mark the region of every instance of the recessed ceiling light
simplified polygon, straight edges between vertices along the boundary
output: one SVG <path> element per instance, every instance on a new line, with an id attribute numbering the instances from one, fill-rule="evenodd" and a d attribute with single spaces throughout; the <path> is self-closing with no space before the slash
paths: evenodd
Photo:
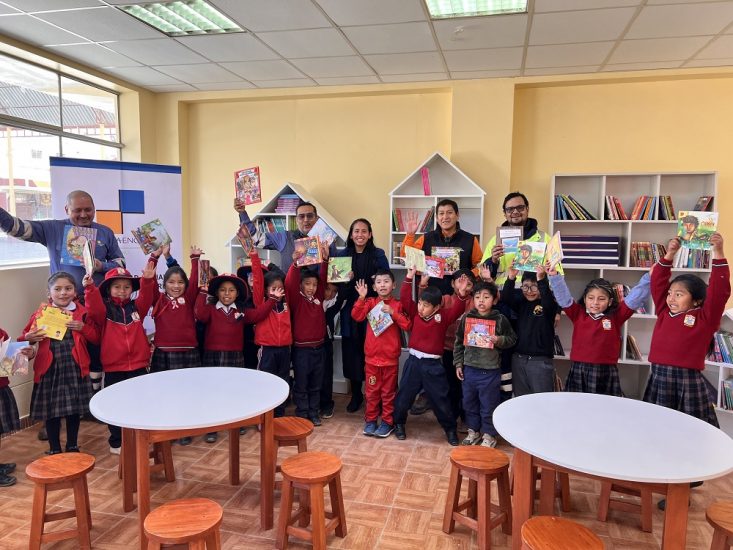
<path id="1" fill-rule="evenodd" d="M 425 0 L 432 19 L 483 16 L 519 13 L 527 13 L 527 0 Z"/>
<path id="2" fill-rule="evenodd" d="M 203 0 L 179 0 L 177 1 L 158 2 L 130 5 L 121 5 L 116 7 L 169 36 L 181 36 L 246 32 L 233 21 Z"/>

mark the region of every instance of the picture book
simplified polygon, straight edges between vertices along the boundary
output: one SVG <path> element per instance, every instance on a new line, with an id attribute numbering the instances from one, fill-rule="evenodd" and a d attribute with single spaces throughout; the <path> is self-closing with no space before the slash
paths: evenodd
<path id="1" fill-rule="evenodd" d="M 468 346 L 493 349 L 494 345 L 490 338 L 495 332 L 496 323 L 494 320 L 469 317 L 467 316 L 465 320 L 464 345 Z"/>
<path id="2" fill-rule="evenodd" d="M 87 241 L 84 247 L 82 252 L 83 260 L 83 265 L 85 269 L 86 274 L 91 275 L 94 273 L 95 261 L 94 255 L 93 244 L 91 241 Z"/>
<path id="3" fill-rule="evenodd" d="M 427 256 L 425 258 L 426 268 L 425 273 L 431 277 L 438 278 L 443 278 L 445 274 L 445 260 L 442 258 Z"/>
<path id="4" fill-rule="evenodd" d="M 718 212 L 688 211 L 680 211 L 678 214 L 678 230 L 677 234 L 681 241 L 682 247 L 691 249 L 706 250 L 711 249 L 710 238 L 717 230 L 718 218 Z"/>
<path id="5" fill-rule="evenodd" d="M 431 256 L 443 259 L 445 261 L 444 270 L 444 275 L 451 275 L 460 268 L 460 255 L 461 249 L 456 247 L 432 247 Z"/>
<path id="6" fill-rule="evenodd" d="M 329 258 L 327 280 L 330 283 L 334 283 L 349 282 L 349 273 L 352 269 L 352 259 L 349 255 L 345 257 L 333 257 Z"/>
<path id="7" fill-rule="evenodd" d="M 546 243 L 534 241 L 525 241 L 519 241 L 518 251 L 513 260 L 512 268 L 521 271 L 535 271 L 542 263 L 545 255 Z"/>
<path id="8" fill-rule="evenodd" d="M 561 241 L 561 237 L 559 232 L 556 232 L 547 244 L 544 257 L 544 263 L 549 262 L 552 267 L 556 266 L 562 260 L 564 256 Z"/>
<path id="9" fill-rule="evenodd" d="M 209 276 L 210 260 L 204 259 L 199 259 L 199 274 L 198 287 L 207 287 L 209 283 L 210 278 Z"/>
<path id="10" fill-rule="evenodd" d="M 63 245 L 61 251 L 60 263 L 65 265 L 84 266 L 84 249 L 87 245 L 92 247 L 92 259 L 94 256 L 94 249 L 96 246 L 96 235 L 97 231 L 96 228 L 66 225 L 64 231 Z"/>
<path id="11" fill-rule="evenodd" d="M 499 226 L 496 230 L 496 245 L 500 244 L 504 246 L 504 254 L 512 253 L 516 253 L 519 241 L 523 239 L 523 227 L 507 226 Z"/>
<path id="12" fill-rule="evenodd" d="M 314 237 L 307 237 L 294 240 L 295 253 L 299 253 L 299 256 L 295 263 L 298 267 L 318 264 L 322 262 L 320 243 L 320 238 L 316 236 Z"/>
<path id="13" fill-rule="evenodd" d="M 408 269 L 415 267 L 417 271 L 423 273 L 426 269 L 425 254 L 423 250 L 408 246 L 405 246 L 405 264 Z"/>
<path id="14" fill-rule="evenodd" d="M 242 223 L 239 228 L 236 235 L 244 251 L 245 256 L 248 257 L 254 246 L 252 237 L 246 223 Z"/>
<path id="15" fill-rule="evenodd" d="M 329 246 L 336 240 L 338 236 L 326 223 L 323 218 L 319 218 L 311 229 L 307 235 L 311 237 L 318 236 L 321 242 Z"/>
<path id="16" fill-rule="evenodd" d="M 385 304 L 381 301 L 369 311 L 367 315 L 367 319 L 375 335 L 378 336 L 386 330 L 394 322 L 390 314 L 389 314 L 381 310 Z"/>
<path id="17" fill-rule="evenodd" d="M 41 305 L 41 313 L 36 320 L 36 327 L 44 330 L 48 338 L 59 340 L 63 340 L 67 330 L 66 323 L 72 320 L 72 315 L 61 309 L 46 303 Z"/>
<path id="18" fill-rule="evenodd" d="M 29 346 L 28 342 L 13 342 L 9 339 L 0 343 L 0 376 L 5 377 L 18 374 L 28 374 L 28 361 L 26 357 L 18 353 L 23 347 Z"/>
<path id="19" fill-rule="evenodd" d="M 244 201 L 246 205 L 262 202 L 259 167 L 252 167 L 234 172 L 236 198 Z"/>
<path id="20" fill-rule="evenodd" d="M 159 219 L 155 219 L 131 231 L 145 255 L 157 250 L 164 245 L 171 243 L 171 238 Z"/>

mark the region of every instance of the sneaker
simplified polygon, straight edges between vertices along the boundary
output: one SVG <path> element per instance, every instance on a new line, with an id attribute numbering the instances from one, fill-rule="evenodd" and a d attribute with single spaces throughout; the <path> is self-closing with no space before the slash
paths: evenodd
<path id="1" fill-rule="evenodd" d="M 39 431 L 37 436 L 38 440 L 45 441 L 49 440 L 48 439 L 47 433 L 45 427 L 42 427 Z"/>
<path id="2" fill-rule="evenodd" d="M 494 437 L 489 434 L 484 434 L 482 440 L 480 444 L 482 447 L 486 447 L 495 448 L 497 445 L 497 441 Z"/>
<path id="3" fill-rule="evenodd" d="M 320 413 L 321 418 L 325 419 L 329 419 L 333 417 L 334 413 L 334 408 L 335 407 L 331 406 L 329 407 L 321 410 Z"/>
<path id="4" fill-rule="evenodd" d="M 457 433 L 455 430 L 447 430 L 446 433 L 446 437 L 448 441 L 451 446 L 458 446 L 459 444 Z"/>
<path id="5" fill-rule="evenodd" d="M 432 409 L 432 407 L 429 400 L 425 394 L 419 394 L 409 411 L 411 415 L 421 415 L 428 411 Z"/>
<path id="6" fill-rule="evenodd" d="M 398 440 L 404 440 L 406 439 L 406 435 L 405 426 L 404 424 L 396 424 L 395 427 L 395 435 Z"/>
<path id="7" fill-rule="evenodd" d="M 469 428 L 466 436 L 461 443 L 463 445 L 473 445 L 478 444 L 481 438 L 480 433 Z"/>
<path id="8" fill-rule="evenodd" d="M 16 463 L 0 463 L 0 475 L 7 475 L 15 471 L 16 467 Z"/>
<path id="9" fill-rule="evenodd" d="M 14 476 L 4 475 L 0 475 L 0 487 L 8 487 L 13 485 L 16 483 L 16 479 Z"/>
<path id="10" fill-rule="evenodd" d="M 322 424 L 320 417 L 316 415 L 316 416 L 311 417 L 308 419 L 312 422 L 314 426 L 321 426 Z"/>
<path id="11" fill-rule="evenodd" d="M 110 454 L 116 455 L 120 455 L 121 453 L 121 447 L 114 447 L 110 446 Z"/>
<path id="12" fill-rule="evenodd" d="M 217 441 L 218 437 L 218 433 L 216 432 L 210 432 L 212 433 L 207 433 L 204 438 L 204 441 L 208 443 L 214 443 Z"/>
<path id="13" fill-rule="evenodd" d="M 377 423 L 374 421 L 368 421 L 370 422 L 366 422 L 363 431 L 363 435 L 370 436 L 374 436 L 377 429 Z"/>
<path id="14" fill-rule="evenodd" d="M 192 438 L 190 437 L 184 437 L 179 439 L 179 444 L 182 446 L 186 446 L 191 444 L 192 442 Z"/>
<path id="15" fill-rule="evenodd" d="M 382 422 L 378 428 L 373 434 L 377 437 L 386 438 L 394 431 L 394 427 L 386 422 Z"/>

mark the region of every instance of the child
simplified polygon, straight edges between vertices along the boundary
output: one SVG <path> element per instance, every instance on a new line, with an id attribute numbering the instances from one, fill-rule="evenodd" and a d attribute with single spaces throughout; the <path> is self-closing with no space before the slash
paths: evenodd
<path id="1" fill-rule="evenodd" d="M 344 304 L 347 288 L 345 285 L 340 287 L 329 282 L 326 287 L 323 304 L 326 320 L 326 337 L 324 341 L 324 369 L 323 380 L 320 393 L 320 410 L 319 414 L 321 418 L 328 419 L 333 417 L 335 404 L 333 400 L 333 342 L 335 335 L 335 320 Z"/>
<path id="2" fill-rule="evenodd" d="M 723 252 L 723 237 L 715 232 L 710 239 L 712 247 L 712 265 L 709 287 L 697 276 L 689 274 L 680 275 L 669 281 L 673 258 L 680 246 L 680 238 L 675 238 L 669 242 L 666 255 L 654 266 L 651 276 L 651 287 L 657 318 L 651 341 L 649 360 L 651 364 L 651 375 L 644 393 L 644 401 L 678 410 L 719 427 L 715 412 L 706 389 L 702 373 L 707 350 L 717 328 L 731 292 L 729 268 Z"/>
<path id="3" fill-rule="evenodd" d="M 20 429 L 20 425 L 17 404 L 10 386 L 8 377 L 0 377 L 0 435 L 4 433 L 10 433 Z M 0 463 L 0 487 L 7 487 L 16 484 L 16 477 L 9 475 L 16 470 L 16 463 Z M 8 339 L 8 335 L 4 330 L 0 329 L 0 343 Z"/>
<path id="4" fill-rule="evenodd" d="M 293 346 L 292 359 L 295 376 L 293 394 L 297 416 L 310 419 L 315 426 L 321 426 L 321 421 L 319 416 L 320 394 L 324 372 L 324 343 L 326 336 L 326 321 L 322 301 L 324 300 L 327 275 L 328 248 L 322 245 L 322 263 L 320 269 L 320 274 L 307 268 L 299 269 L 295 263 L 300 255 L 297 251 L 293 253 L 293 262 L 289 267 L 285 282 L 286 299 L 292 311 Z"/>
<path id="5" fill-rule="evenodd" d="M 578 303 L 574 302 L 562 275 L 547 265 L 546 270 L 550 277 L 550 286 L 558 304 L 565 312 L 573 324 L 573 331 L 570 357 L 571 366 L 565 386 L 565 391 L 581 392 L 623 396 L 619 379 L 617 365 L 621 344 L 621 327 L 646 300 L 649 295 L 649 273 L 645 273 L 638 283 L 624 300 L 616 304 L 615 293 L 611 283 L 604 279 L 595 279 L 588 283 Z"/>
<path id="6" fill-rule="evenodd" d="M 173 369 L 202 366 L 197 346 L 194 313 L 195 301 L 198 293 L 199 261 L 202 251 L 192 245 L 190 255 L 192 285 L 183 269 L 177 264 L 167 269 L 163 277 L 165 293 L 157 293 L 151 316 L 155 322 L 155 349 L 153 353 L 150 372 L 157 372 Z"/>
<path id="7" fill-rule="evenodd" d="M 554 391 L 555 379 L 554 356 L 555 316 L 560 310 L 553 297 L 544 267 L 539 267 L 536 273 L 528 271 L 523 272 L 522 279 L 521 294 L 515 290 L 515 282 L 518 271 L 510 268 L 501 295 L 501 301 L 508 305 L 517 315 L 517 344 L 512 357 L 512 379 L 514 396 L 518 396 L 533 393 Z"/>
<path id="8" fill-rule="evenodd" d="M 144 270 L 142 279 L 132 276 L 125 268 L 113 268 L 106 273 L 104 280 L 97 289 L 89 275 L 84 277 L 85 301 L 91 319 L 100 329 L 101 360 L 105 375 L 105 387 L 145 374 L 150 361 L 150 348 L 143 324 L 143 320 L 153 303 L 157 283 L 155 278 L 157 259 L 162 251 L 158 250 L 152 254 Z M 121 444 L 121 430 L 118 426 L 108 425 L 110 433 L 109 439 L 110 453 L 119 455 Z M 139 290 L 136 298 L 132 300 L 132 293 Z"/>
<path id="9" fill-rule="evenodd" d="M 363 279 L 356 282 L 356 287 L 359 297 L 352 309 L 352 318 L 359 323 L 366 320 L 369 313 L 374 307 L 381 304 L 381 311 L 392 318 L 393 323 L 377 336 L 372 326 L 368 326 L 365 343 L 365 351 L 366 405 L 364 435 L 386 438 L 394 431 L 393 413 L 401 348 L 401 340 L 400 329 L 407 330 L 410 325 L 409 318 L 403 313 L 401 303 L 391 295 L 395 288 L 394 274 L 389 270 L 379 269 L 375 273 L 373 287 L 378 296 L 367 298 L 367 286 Z M 381 407 L 381 424 L 377 428 L 377 419 Z"/>
<path id="10" fill-rule="evenodd" d="M 255 325 L 254 338 L 254 344 L 261 346 L 259 354 L 259 370 L 276 375 L 288 383 L 290 370 L 290 350 L 292 343 L 292 335 L 290 313 L 287 303 L 284 299 L 284 278 L 282 272 L 278 270 L 263 271 L 262 264 L 255 248 L 250 253 L 252 268 L 253 301 L 255 306 L 261 306 L 269 299 L 274 300 L 274 306 L 268 310 L 267 317 Z M 279 404 L 274 411 L 274 417 L 283 417 L 285 408 L 283 404 Z"/>
<path id="11" fill-rule="evenodd" d="M 481 441 L 482 446 L 494 448 L 497 444 L 497 432 L 492 421 L 493 412 L 500 403 L 501 357 L 496 348 L 509 348 L 515 344 L 516 336 L 508 319 L 491 307 L 498 299 L 498 289 L 494 283 L 480 282 L 473 289 L 473 308 L 459 320 L 456 332 L 454 350 L 454 363 L 457 377 L 463 381 L 463 407 L 465 411 L 468 433 L 462 445 L 473 445 Z M 470 319 L 477 319 L 475 328 L 469 328 Z M 475 339 L 470 338 L 471 333 L 478 335 Z"/>
<path id="12" fill-rule="evenodd" d="M 420 291 L 418 303 L 412 297 L 412 282 L 415 272 L 415 266 L 408 268 L 407 275 L 402 285 L 400 299 L 403 309 L 412 321 L 409 356 L 405 364 L 395 403 L 394 421 L 396 438 L 400 440 L 406 439 L 405 423 L 408 411 L 419 391 L 424 388 L 431 402 L 434 414 L 443 428 L 450 445 L 457 446 L 456 420 L 452 413 L 448 398 L 449 390 L 447 378 L 441 361 L 445 334 L 450 324 L 457 320 L 466 308 L 463 300 L 468 299 L 467 289 L 468 281 L 460 279 L 456 281 L 455 288 L 460 300 L 456 300 L 452 307 L 441 312 L 442 292 L 436 287 L 428 287 Z"/>

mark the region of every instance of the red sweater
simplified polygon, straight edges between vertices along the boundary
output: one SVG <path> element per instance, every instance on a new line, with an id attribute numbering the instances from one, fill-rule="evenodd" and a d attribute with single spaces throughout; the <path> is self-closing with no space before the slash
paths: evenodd
<path id="1" fill-rule="evenodd" d="M 377 337 L 371 327 L 366 330 L 365 350 L 366 363 L 379 367 L 397 366 L 399 362 L 401 347 L 400 329 L 408 330 L 410 326 L 410 320 L 403 311 L 401 303 L 390 295 L 387 299 L 383 300 L 378 297 L 371 297 L 364 299 L 359 299 L 354 303 L 351 314 L 353 319 L 358 322 L 364 321 L 367 317 L 368 312 L 378 304 L 383 303 L 393 308 L 392 318 L 394 322 Z"/>
<path id="2" fill-rule="evenodd" d="M 101 346 L 100 356 L 104 372 L 132 371 L 147 367 L 150 359 L 150 346 L 143 325 L 143 320 L 151 307 L 157 285 L 156 278 L 142 278 L 137 298 L 123 302 L 108 298 L 103 299 L 98 289 L 94 284 L 85 288 L 85 303 L 91 318 L 101 330 L 100 342 Z"/>
<path id="3" fill-rule="evenodd" d="M 407 278 L 403 281 L 400 293 L 400 299 L 403 309 L 412 320 L 412 329 L 410 334 L 409 343 L 410 348 L 423 353 L 439 356 L 443 354 L 445 336 L 447 331 L 453 323 L 455 323 L 464 312 L 466 307 L 464 299 L 455 300 L 447 309 L 441 307 L 435 314 L 426 319 L 418 315 L 417 304 L 412 298 L 412 279 Z"/>
<path id="4" fill-rule="evenodd" d="M 206 324 L 204 347 L 205 351 L 242 351 L 244 347 L 244 324 L 254 324 L 264 320 L 276 301 L 269 299 L 255 308 L 244 308 L 244 312 L 232 309 L 228 314 L 222 309 L 217 309 L 215 304 L 207 304 L 207 293 L 200 293 L 196 301 L 195 310 L 196 319 Z"/>
<path id="5" fill-rule="evenodd" d="M 198 347 L 195 327 L 194 310 L 198 289 L 199 256 L 191 256 L 192 264 L 188 286 L 182 296 L 175 300 L 170 298 L 167 294 L 157 291 L 155 304 L 152 313 L 152 317 L 155 322 L 155 335 L 154 340 L 156 347 L 168 351 L 180 351 Z"/>
<path id="6" fill-rule="evenodd" d="M 323 303 L 327 281 L 327 262 L 322 262 L 320 269 L 318 286 L 313 299 L 309 299 L 300 290 L 300 268 L 291 263 L 285 282 L 286 298 L 292 312 L 292 328 L 294 344 L 297 347 L 317 347 L 323 344 L 326 334 L 326 321 Z"/>
<path id="7" fill-rule="evenodd" d="M 729 266 L 726 259 L 714 259 L 705 301 L 701 307 L 675 314 L 671 313 L 666 302 L 671 269 L 671 264 L 662 258 L 651 272 L 651 291 L 655 306 L 657 318 L 651 341 L 649 361 L 656 364 L 699 370 L 704 370 L 705 365 L 704 361 L 712 338 L 719 325 L 727 301 L 731 294 Z"/>
<path id="8" fill-rule="evenodd" d="M 283 300 L 279 305 L 276 301 L 276 305 L 270 310 L 267 317 L 255 325 L 255 344 L 262 346 L 272 346 L 276 347 L 289 346 L 293 343 L 290 313 L 287 302 Z M 259 305 L 266 301 L 265 296 L 264 276 L 260 258 L 255 248 L 250 254 L 252 264 L 253 300 L 255 305 Z"/>
<path id="9" fill-rule="evenodd" d="M 9 378 L 7 377 L 0 377 L 0 388 L 8 387 L 9 383 Z M 7 340 L 9 337 L 7 333 L 4 330 L 0 329 L 0 342 Z"/>
<path id="10" fill-rule="evenodd" d="M 99 344 L 99 331 L 97 327 L 92 321 L 87 313 L 87 309 L 79 303 L 75 301 L 77 308 L 71 312 L 73 320 L 79 320 L 85 322 L 82 331 L 71 331 L 74 343 L 72 354 L 74 361 L 80 370 L 80 377 L 86 377 L 89 373 L 90 360 L 87 349 L 87 342 Z M 39 342 L 33 366 L 34 374 L 34 382 L 38 383 L 48 370 L 54 359 L 50 347 L 50 338 L 45 338 Z M 41 312 L 40 307 L 30 318 L 22 332 L 22 336 L 17 340 L 24 341 L 26 333 L 37 329 L 36 321 Z"/>
<path id="11" fill-rule="evenodd" d="M 633 315 L 634 311 L 622 301 L 616 309 L 609 315 L 595 318 L 588 314 L 584 306 L 574 302 L 564 310 L 573 324 L 573 331 L 570 357 L 571 361 L 597 364 L 616 365 L 618 361 L 621 347 L 621 330 L 624 323 Z"/>

